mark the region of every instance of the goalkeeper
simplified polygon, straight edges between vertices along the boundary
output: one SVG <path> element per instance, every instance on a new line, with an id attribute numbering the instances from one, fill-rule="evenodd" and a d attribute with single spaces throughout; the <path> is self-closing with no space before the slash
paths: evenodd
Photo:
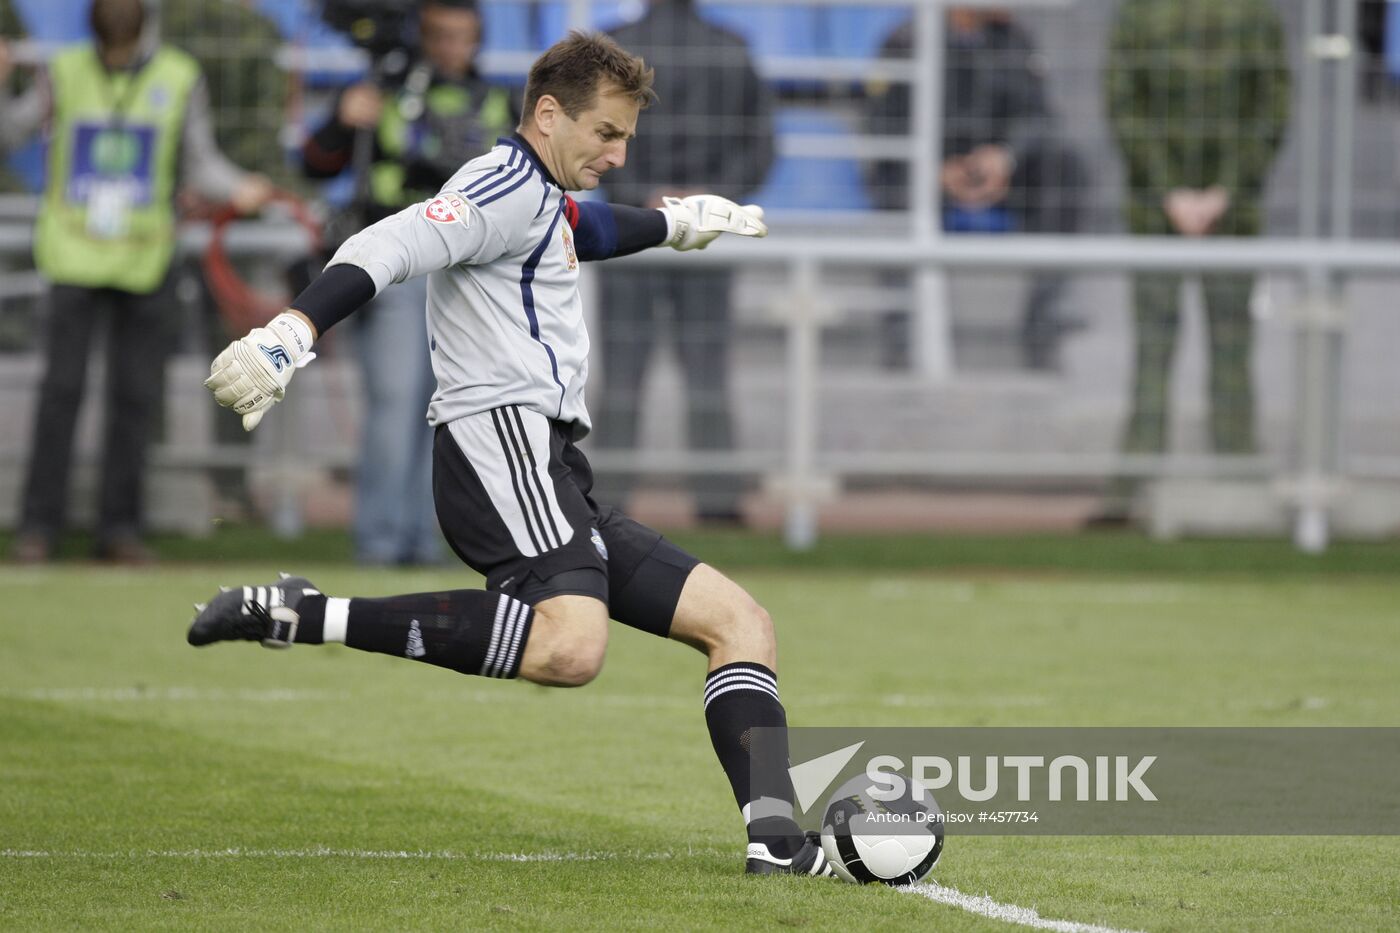
<path id="1" fill-rule="evenodd" d="M 302 577 L 224 591 L 198 610 L 188 641 L 257 640 L 270 647 L 331 642 L 442 666 L 467 674 L 563 686 L 586 685 L 602 667 L 610 619 L 695 647 L 709 658 L 702 700 L 708 728 L 748 828 L 747 872 L 829 875 L 819 841 L 795 824 L 785 747 L 768 747 L 750 769 L 747 735 L 754 727 L 786 727 L 776 683 L 776 647 L 771 618 L 742 588 L 646 527 L 592 500 L 592 470 L 575 443 L 591 429 L 584 399 L 589 344 L 578 287 L 578 261 L 609 259 L 663 244 L 681 251 L 702 248 L 722 233 L 765 236 L 761 209 L 706 194 L 667 200 L 659 210 L 572 200 L 566 191 L 594 189 L 603 174 L 622 165 L 641 110 L 651 99 L 652 70 L 604 35 L 574 33 L 544 52 L 529 71 L 519 132 L 461 168 L 436 198 L 409 207 L 352 236 L 287 312 L 228 347 L 214 362 L 207 384 L 220 404 L 241 414 L 249 431 L 282 396 L 296 369 L 310 360 L 316 337 L 394 282 L 428 274 L 427 326 L 437 387 L 427 413 L 434 430 L 434 499 L 444 535 L 460 559 L 485 576 L 487 588 L 368 599 L 327 597 Z"/>

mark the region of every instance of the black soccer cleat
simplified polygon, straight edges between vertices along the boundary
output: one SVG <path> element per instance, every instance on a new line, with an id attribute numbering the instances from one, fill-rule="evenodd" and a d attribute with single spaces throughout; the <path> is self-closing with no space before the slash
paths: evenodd
<path id="1" fill-rule="evenodd" d="M 780 874 L 807 875 L 822 877 L 834 877 L 834 873 L 822 847 L 820 833 L 809 830 L 805 835 L 803 844 L 793 858 L 783 859 L 772 855 L 767 846 L 761 843 L 750 843 L 747 850 L 746 873 L 759 875 Z"/>
<path id="2" fill-rule="evenodd" d="M 284 575 L 276 584 L 224 588 L 207 604 L 196 604 L 197 615 L 186 636 L 190 645 L 201 646 L 220 641 L 242 640 L 257 641 L 270 648 L 288 648 L 293 643 L 299 618 L 297 607 L 306 595 L 319 595 L 319 591 L 306 578 Z"/>

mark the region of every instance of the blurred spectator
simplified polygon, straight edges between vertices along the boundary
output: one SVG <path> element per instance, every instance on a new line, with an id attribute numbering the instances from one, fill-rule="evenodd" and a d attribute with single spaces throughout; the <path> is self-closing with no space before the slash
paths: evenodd
<path id="1" fill-rule="evenodd" d="M 28 37 L 24 22 L 17 12 L 13 0 L 0 0 L 0 39 L 21 43 Z M 18 96 L 28 89 L 32 81 L 32 75 L 29 69 L 15 68 L 11 65 L 4 81 L 0 83 L 0 95 L 12 98 Z M 9 165 L 0 163 L 0 192 L 6 193 L 27 191 L 28 187 L 23 179 L 16 174 Z"/>
<path id="2" fill-rule="evenodd" d="M 663 197 L 709 192 L 741 202 L 761 186 L 774 160 L 772 104 L 743 39 L 699 17 L 692 0 L 653 0 L 643 18 L 611 33 L 622 46 L 654 66 L 657 101 L 647 110 L 645 131 L 630 143 L 627 164 L 608 177 L 608 197 L 612 202 L 645 207 L 659 207 Z M 603 297 L 598 324 L 606 370 L 596 440 L 604 448 L 630 449 L 636 447 L 641 387 L 649 360 L 664 334 L 672 337 L 686 380 L 689 448 L 721 452 L 732 447 L 729 380 L 730 306 L 733 275 L 728 269 L 628 269 L 624 267 L 600 273 Z M 739 499 L 744 484 L 735 476 L 704 475 L 693 481 L 701 521 L 740 522 Z M 614 474 L 600 483 L 599 497 L 623 502 L 634 476 Z"/>
<path id="3" fill-rule="evenodd" d="M 155 41 L 140 0 L 94 0 L 90 18 L 95 41 L 58 52 L 39 81 L 21 97 L 0 99 L 0 145 L 11 149 L 49 122 L 51 129 L 47 178 L 35 233 L 35 263 L 52 285 L 47 336 L 47 362 L 35 416 L 33 442 L 14 557 L 25 562 L 49 559 L 64 524 L 74 427 L 83 392 L 90 344 L 99 320 L 109 325 L 106 430 L 96 542 L 97 556 L 120 561 L 144 561 L 151 557 L 141 540 L 143 475 L 151 425 L 159 410 L 165 351 L 174 327 L 167 284 L 175 242 L 174 198 L 178 179 L 212 199 L 230 200 L 243 211 L 256 210 L 272 193 L 266 178 L 237 169 L 217 149 L 210 126 L 208 95 L 196 62 L 184 53 Z M 0 78 L 12 68 L 8 47 L 0 43 Z"/>
<path id="4" fill-rule="evenodd" d="M 943 198 L 943 227 L 949 233 L 1072 233 L 1079 229 L 1085 172 L 1080 156 L 1056 137 L 1055 118 L 1048 104 L 1037 50 L 1029 34 L 1001 9 L 952 7 L 947 14 L 944 81 L 943 152 L 938 176 Z M 1058 367 L 1060 338 L 1071 326 L 1058 305 L 1067 280 L 1061 273 L 1034 273 L 1020 334 L 1023 364 L 1034 370 Z M 868 131 L 881 135 L 907 135 L 912 117 L 910 84 L 898 83 L 872 88 L 868 116 Z M 909 163 L 880 161 L 873 166 L 871 185 L 874 201 L 883 209 L 910 210 Z M 913 53 L 913 21 L 900 26 L 883 45 L 882 56 L 908 59 Z M 895 333 L 893 341 L 902 346 L 908 342 Z"/>
<path id="5" fill-rule="evenodd" d="M 1282 23 L 1270 0 L 1237 0 L 1224 4 L 1209 0 L 1126 0 L 1111 34 L 1106 76 L 1107 111 L 1128 172 L 1127 219 L 1132 233 L 1189 236 L 1253 236 L 1260 233 L 1263 189 L 1286 128 L 1290 103 L 1290 75 Z M 1229 272 L 1202 275 L 1209 344 L 1210 439 L 1216 452 L 1248 455 L 1256 450 L 1251 358 L 1252 328 L 1250 308 L 1253 274 Z M 1123 450 L 1132 455 L 1164 452 L 1168 424 L 1169 376 L 1179 328 L 1180 273 L 1134 274 L 1132 286 L 1136 333 L 1136 363 Z M 1135 483 L 1116 480 L 1099 521 L 1115 523 L 1128 520 Z"/>
<path id="6" fill-rule="evenodd" d="M 304 171 L 313 178 L 330 178 L 349 168 L 356 173 L 357 189 L 348 226 L 359 230 L 416 202 L 434 196 L 463 163 L 491 148 L 498 137 L 511 133 L 516 121 L 508 90 L 488 84 L 477 72 L 475 61 L 482 39 L 480 14 L 472 0 L 429 0 L 419 11 L 421 52 L 398 76 L 356 83 L 340 92 L 329 119 L 310 137 L 303 150 Z M 357 560 L 377 564 L 435 563 L 441 559 L 441 540 L 432 501 L 432 433 L 425 415 L 435 387 L 426 332 L 427 277 L 422 277 L 388 288 L 357 316 L 357 336 L 366 401 L 357 483 L 353 534 Z"/>

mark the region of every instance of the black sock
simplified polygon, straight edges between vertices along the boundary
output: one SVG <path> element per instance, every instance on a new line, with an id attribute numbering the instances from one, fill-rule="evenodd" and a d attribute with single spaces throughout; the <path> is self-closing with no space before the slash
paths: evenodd
<path id="1" fill-rule="evenodd" d="M 380 598 L 326 599 L 313 608 L 310 596 L 303 600 L 313 624 L 307 626 L 308 615 L 301 616 L 296 641 L 340 641 L 357 649 L 413 659 L 468 674 L 507 679 L 517 677 L 534 616 L 531 607 L 506 595 L 479 590 L 461 590 Z"/>
<path id="2" fill-rule="evenodd" d="M 751 761 L 750 730 L 757 727 L 776 727 L 786 730 L 785 712 L 778 698 L 775 674 L 762 664 L 741 661 L 720 667 L 708 675 L 705 685 L 705 714 L 714 749 L 729 779 L 737 802 L 744 816 L 750 842 L 764 844 L 778 859 L 794 856 L 804 839 L 793 817 L 793 791 L 788 770 L 788 757 L 785 731 L 781 741 L 763 741 Z"/>

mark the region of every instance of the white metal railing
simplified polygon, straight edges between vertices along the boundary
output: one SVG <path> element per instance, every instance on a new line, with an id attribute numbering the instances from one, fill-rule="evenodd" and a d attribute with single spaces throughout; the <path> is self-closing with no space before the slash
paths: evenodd
<path id="1" fill-rule="evenodd" d="M 911 203 L 930 206 L 908 216 L 908 231 L 820 235 L 775 224 L 774 235 L 760 243 L 737 245 L 720 241 L 704 252 L 678 257 L 657 250 L 622 261 L 631 264 L 712 264 L 781 267 L 789 283 L 778 313 L 787 334 L 788 431 L 781 454 L 751 452 L 626 455 L 599 451 L 597 465 L 684 472 L 775 471 L 788 500 L 787 539 L 795 547 L 809 547 L 816 537 L 816 507 L 833 476 L 850 474 L 1102 476 L 1111 473 L 1165 476 L 1247 474 L 1278 467 L 1256 458 L 1040 455 L 1029 459 L 966 454 L 933 455 L 867 451 L 856 454 L 821 451 L 817 445 L 820 332 L 826 325 L 821 271 L 853 266 L 903 268 L 914 272 L 922 376 L 935 382 L 952 371 L 944 274 L 954 269 L 1189 270 L 1249 269 L 1297 275 L 1306 295 L 1294 312 L 1299 351 L 1297 445 L 1283 468 L 1296 514 L 1294 541 L 1304 550 L 1321 550 L 1328 541 L 1327 508 L 1341 471 L 1332 427 L 1340 420 L 1339 342 L 1344 322 L 1339 299 L 1340 283 L 1350 276 L 1400 273 L 1400 245 L 1349 240 L 1350 164 L 1335 129 L 1350 126 L 1355 90 L 1341 41 L 1355 29 L 1354 0 L 1303 0 L 1304 58 L 1299 82 L 1302 105 L 1297 127 L 1303 157 L 1299 184 L 1302 236 L 1296 239 L 1213 239 L 1208 242 L 1167 237 L 1047 236 L 958 237 L 942 232 L 934 159 L 911 159 Z M 955 0 L 920 0 L 912 5 L 916 18 L 916 56 L 911 62 L 878 64 L 889 78 L 913 83 L 913 115 L 909 137 L 824 140 L 817 154 L 889 158 L 941 152 L 943 12 Z M 286 254 L 304 250 L 305 235 L 288 223 L 245 223 L 232 226 L 227 244 L 231 252 Z M 28 251 L 32 239 L 28 224 L 0 221 L 0 254 Z M 1351 467 L 1370 476 L 1400 479 L 1400 465 L 1381 458 L 1357 458 Z M 192 226 L 181 234 L 186 249 L 200 249 L 208 233 Z M 573 22 L 589 23 L 590 0 L 570 0 Z M 1334 115 L 1334 134 L 1325 134 L 1321 115 L 1325 107 Z M 776 71 L 770 64 L 768 75 L 803 76 L 803 67 Z M 1324 178 L 1324 154 L 1331 149 L 1331 177 Z M 502 58 L 499 65 L 520 70 L 523 62 Z M 833 77 L 831 60 L 823 60 L 821 77 Z M 847 4 L 888 5 L 876 0 L 843 0 Z M 872 63 L 863 62 L 861 76 L 869 76 Z M 1333 32 L 1323 27 L 1330 9 Z M 175 458 L 194 466 L 199 457 Z M 1333 76 L 1329 99 L 1324 78 Z"/>

